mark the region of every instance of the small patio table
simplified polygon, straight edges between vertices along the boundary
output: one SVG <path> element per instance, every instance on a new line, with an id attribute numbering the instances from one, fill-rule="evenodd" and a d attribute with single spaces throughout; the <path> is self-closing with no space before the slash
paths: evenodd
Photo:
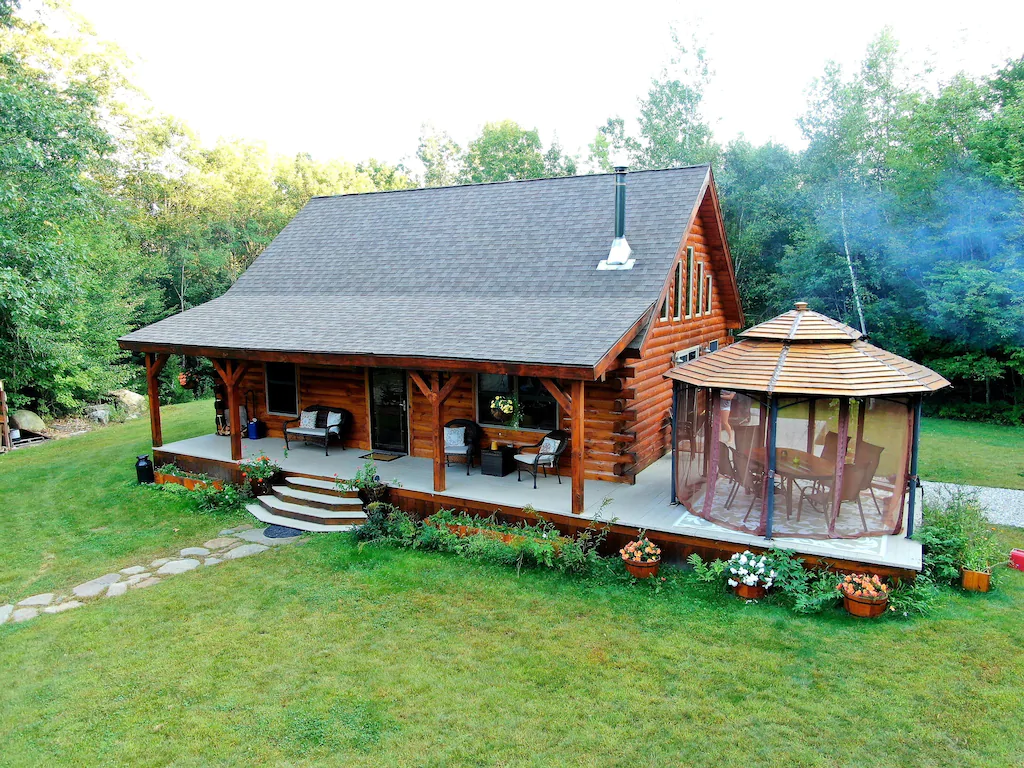
<path id="1" fill-rule="evenodd" d="M 791 517 L 793 505 L 793 497 L 796 481 L 800 480 L 820 483 L 828 489 L 829 502 L 826 508 L 826 518 L 831 507 L 831 499 L 833 491 L 835 470 L 835 462 L 815 455 L 806 451 L 789 448 L 777 448 L 775 473 L 782 478 L 787 504 L 787 520 Z M 764 467 L 766 463 L 766 448 L 758 446 L 751 451 L 752 460 Z"/>

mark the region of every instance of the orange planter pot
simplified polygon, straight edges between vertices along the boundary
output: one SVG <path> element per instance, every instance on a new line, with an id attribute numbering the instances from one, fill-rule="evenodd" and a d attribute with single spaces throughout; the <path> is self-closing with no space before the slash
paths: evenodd
<path id="1" fill-rule="evenodd" d="M 660 566 L 661 559 L 640 563 L 633 561 L 624 560 L 627 571 L 635 578 L 640 579 L 645 579 L 657 576 Z"/>
<path id="2" fill-rule="evenodd" d="M 888 598 L 878 599 L 871 599 L 848 595 L 844 593 L 843 596 L 845 609 L 853 616 L 868 618 L 874 618 L 884 613 L 888 604 Z"/>
<path id="3" fill-rule="evenodd" d="M 985 572 L 974 571 L 966 569 L 962 569 L 962 588 L 968 591 L 988 592 L 990 588 L 991 573 Z"/>
<path id="4" fill-rule="evenodd" d="M 733 588 L 736 595 L 742 599 L 749 600 L 759 600 L 765 597 L 767 592 L 766 588 L 758 585 L 750 586 L 743 583 L 740 583 Z"/>

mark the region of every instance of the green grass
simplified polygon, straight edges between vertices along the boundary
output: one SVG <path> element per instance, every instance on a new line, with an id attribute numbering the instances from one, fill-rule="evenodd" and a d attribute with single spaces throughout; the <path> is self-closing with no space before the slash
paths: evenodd
<path id="1" fill-rule="evenodd" d="M 1024 427 L 1013 427 L 931 418 L 925 418 L 922 424 L 920 452 L 920 468 L 922 479 L 983 486 L 1024 489 Z"/>
<path id="2" fill-rule="evenodd" d="M 4 542 L 0 564 L 0 604 L 32 594 L 70 586 L 108 572 L 191 544 L 231 524 L 232 520 L 194 514 L 183 499 L 135 484 L 134 458 L 139 454 L 151 453 L 150 424 L 146 417 L 120 425 L 112 425 L 84 436 L 52 441 L 0 457 L 0 505 Z M 162 408 L 165 441 L 169 442 L 210 432 L 211 406 L 207 401 Z"/>
<path id="3" fill-rule="evenodd" d="M 547 766 L 551 765 L 992 766 L 1021 765 L 1024 667 L 1024 573 L 1003 570 L 997 591 L 987 596 L 950 594 L 930 619 L 859 622 L 837 611 L 805 618 L 773 606 L 747 605 L 686 578 L 672 579 L 661 592 L 622 580 L 579 580 L 548 572 L 516 571 L 433 553 L 356 546 L 345 536 L 333 535 L 181 576 L 64 614 L 0 627 L 0 740 L 3 765 L 108 765 Z M 4 538 L 4 589 L 19 599 L 43 583 L 56 588 L 203 538 L 222 522 L 189 513 L 176 496 L 130 486 L 133 452 L 145 450 L 145 429 L 134 423 L 0 459 L 0 503 L 7 505 L 30 480 L 36 500 L 16 508 L 17 534 Z M 166 410 L 169 440 L 206 429 L 205 405 Z M 88 494 L 89 504 L 60 506 L 71 489 Z M 1006 529 L 1007 545 L 1024 546 L 1024 530 Z M 119 544 L 93 532 L 96 527 L 119 531 Z"/>

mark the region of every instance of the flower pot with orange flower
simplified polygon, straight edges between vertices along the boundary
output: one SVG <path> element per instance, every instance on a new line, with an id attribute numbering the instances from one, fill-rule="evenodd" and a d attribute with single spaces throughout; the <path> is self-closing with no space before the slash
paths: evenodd
<path id="1" fill-rule="evenodd" d="M 281 466 L 262 453 L 257 457 L 241 461 L 239 465 L 243 478 L 249 482 L 254 496 L 269 495 L 275 479 L 282 470 Z"/>
<path id="2" fill-rule="evenodd" d="M 840 581 L 838 588 L 843 597 L 845 610 L 853 616 L 868 618 L 876 617 L 884 613 L 888 604 L 889 588 L 877 575 L 859 574 L 848 574 Z"/>
<path id="3" fill-rule="evenodd" d="M 737 596 L 745 600 L 756 600 L 763 599 L 774 583 L 776 572 L 771 556 L 764 554 L 757 555 L 748 550 L 741 553 L 736 553 L 730 559 L 727 566 L 729 575 L 727 582 Z"/>
<path id="4" fill-rule="evenodd" d="M 642 530 L 638 539 L 629 543 L 619 551 L 627 570 L 636 579 L 644 579 L 656 576 L 659 570 L 661 561 L 661 550 L 645 536 Z"/>

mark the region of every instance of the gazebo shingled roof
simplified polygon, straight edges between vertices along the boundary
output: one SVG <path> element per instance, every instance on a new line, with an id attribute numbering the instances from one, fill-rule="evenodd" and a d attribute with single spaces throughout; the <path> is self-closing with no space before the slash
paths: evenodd
<path id="1" fill-rule="evenodd" d="M 927 393 L 949 386 L 949 382 L 930 369 L 863 341 L 860 331 L 807 308 L 806 303 L 799 302 L 794 309 L 741 333 L 741 340 L 708 355 L 701 356 L 669 371 L 669 378 L 702 387 L 774 394 L 813 395 L 832 397 L 866 397 L 899 394 Z"/>

